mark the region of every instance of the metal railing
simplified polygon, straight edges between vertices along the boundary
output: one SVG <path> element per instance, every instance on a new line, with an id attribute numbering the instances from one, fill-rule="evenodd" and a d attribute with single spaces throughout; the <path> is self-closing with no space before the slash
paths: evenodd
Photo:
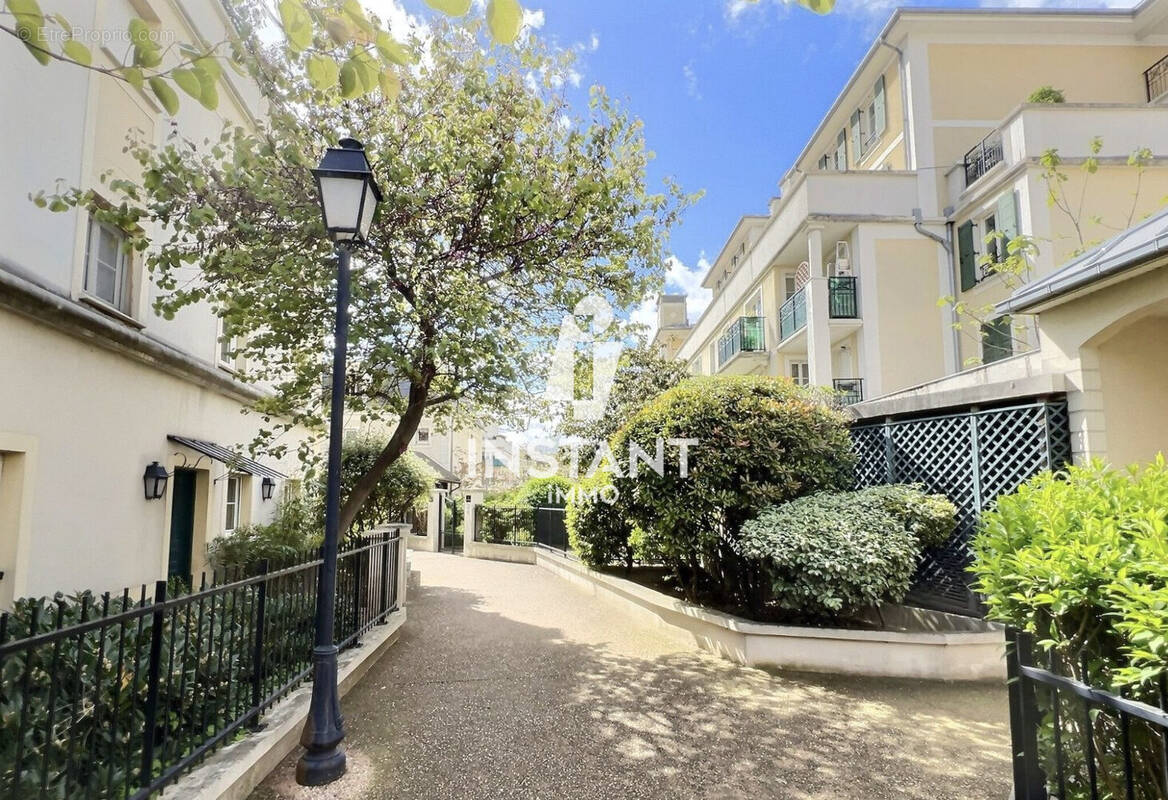
<path id="1" fill-rule="evenodd" d="M 1082 653 L 1072 664 L 1048 651 L 1045 668 L 1034 664 L 1033 636 L 1010 628 L 1006 633 L 1006 654 L 1013 761 L 1014 799 L 1029 800 L 1127 798 L 1131 800 L 1157 800 L 1168 796 L 1168 694 L 1164 679 L 1138 689 L 1143 699 L 1122 696 L 1090 684 L 1094 660 Z M 1066 676 L 1066 672 L 1078 672 L 1078 678 Z"/>
<path id="2" fill-rule="evenodd" d="M 569 550 L 569 544 L 564 509 L 553 507 L 504 507 L 476 505 L 473 529 L 474 542 L 520 546 L 543 546 L 563 552 Z"/>
<path id="3" fill-rule="evenodd" d="M 859 317 L 859 313 L 857 297 L 857 281 L 855 277 L 834 276 L 828 278 L 829 317 L 835 319 L 854 319 Z"/>
<path id="4" fill-rule="evenodd" d="M 1152 102 L 1168 94 L 1168 54 L 1145 71 L 1144 75 L 1148 102 Z"/>
<path id="5" fill-rule="evenodd" d="M 780 308 L 779 316 L 780 330 L 780 342 L 785 340 L 796 333 L 806 325 L 806 301 L 805 287 L 800 289 L 785 302 Z"/>
<path id="6" fill-rule="evenodd" d="M 839 399 L 844 405 L 851 405 L 863 401 L 863 379 L 859 378 L 837 378 L 833 380 L 833 387 L 836 391 L 841 393 Z"/>
<path id="7" fill-rule="evenodd" d="M 157 582 L 150 597 L 146 585 L 134 596 L 128 588 L 119 595 L 83 593 L 77 597 L 18 601 L 13 611 L 0 616 L 0 739 L 0 797 L 145 798 L 161 791 L 217 748 L 258 724 L 263 713 L 310 675 L 314 635 L 316 588 L 321 559 L 307 552 L 293 564 L 272 570 L 265 561 L 256 569 L 202 577 L 198 591 L 182 595 L 185 581 Z M 399 535 L 377 531 L 343 544 L 337 561 L 336 645 L 347 648 L 398 608 Z"/>
<path id="8" fill-rule="evenodd" d="M 739 317 L 718 341 L 718 367 L 724 366 L 732 358 L 741 352 L 756 352 L 765 350 L 765 317 Z"/>
<path id="9" fill-rule="evenodd" d="M 980 178 L 993 167 L 1004 160 L 1004 154 L 1002 136 L 1000 132 L 996 131 L 987 136 L 973 148 L 964 155 L 964 168 L 967 188 Z"/>

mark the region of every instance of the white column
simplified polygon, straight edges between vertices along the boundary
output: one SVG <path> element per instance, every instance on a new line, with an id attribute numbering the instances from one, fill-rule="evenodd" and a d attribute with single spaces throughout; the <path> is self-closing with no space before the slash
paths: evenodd
<path id="1" fill-rule="evenodd" d="M 804 288 L 806 305 L 807 324 L 806 328 L 809 380 L 812 386 L 832 386 L 832 374 L 828 302 L 828 283 L 823 264 L 822 227 L 813 226 L 808 229 L 808 262 L 810 269 L 810 279 Z"/>

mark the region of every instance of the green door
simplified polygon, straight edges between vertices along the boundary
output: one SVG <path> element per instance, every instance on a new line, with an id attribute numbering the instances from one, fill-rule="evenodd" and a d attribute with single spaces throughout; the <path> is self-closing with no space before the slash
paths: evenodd
<path id="1" fill-rule="evenodd" d="M 179 578 L 187 580 L 191 577 L 191 565 L 194 527 L 196 481 L 196 472 L 192 470 L 176 469 L 173 476 L 172 506 L 168 568 L 168 578 Z"/>

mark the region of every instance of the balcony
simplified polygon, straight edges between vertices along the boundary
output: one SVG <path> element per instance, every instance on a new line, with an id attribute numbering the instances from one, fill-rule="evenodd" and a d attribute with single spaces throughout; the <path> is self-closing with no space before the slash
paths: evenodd
<path id="1" fill-rule="evenodd" d="M 965 182 L 967 187 L 971 185 L 1004 159 L 1004 151 L 1001 131 L 995 131 L 966 153 L 964 159 Z"/>
<path id="2" fill-rule="evenodd" d="M 806 325 L 806 308 L 805 289 L 801 288 L 782 305 L 779 312 L 780 334 L 780 340 L 785 341 Z"/>
<path id="3" fill-rule="evenodd" d="M 828 278 L 828 302 L 829 320 L 858 320 L 860 316 L 857 297 L 857 279 L 853 277 L 836 276 Z M 784 343 L 805 328 L 807 321 L 805 287 L 800 289 L 784 303 L 779 312 L 780 341 Z"/>
<path id="4" fill-rule="evenodd" d="M 717 342 L 718 359 L 718 368 L 722 369 L 726 364 L 741 353 L 748 352 L 765 352 L 765 317 L 740 317 Z"/>
<path id="5" fill-rule="evenodd" d="M 852 405 L 860 402 L 864 399 L 863 394 L 863 379 L 859 378 L 837 378 L 833 380 L 833 389 L 840 393 L 839 400 L 843 405 Z"/>
<path id="6" fill-rule="evenodd" d="M 1164 99 L 1168 92 L 1168 55 L 1157 62 L 1144 73 L 1148 102 L 1152 103 Z"/>

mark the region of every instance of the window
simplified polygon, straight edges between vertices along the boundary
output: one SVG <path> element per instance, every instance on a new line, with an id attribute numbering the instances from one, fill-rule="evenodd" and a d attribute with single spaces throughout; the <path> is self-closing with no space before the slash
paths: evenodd
<path id="1" fill-rule="evenodd" d="M 239 345 L 238 337 L 234 336 L 219 336 L 219 351 L 218 356 L 220 365 L 226 368 L 234 370 L 239 366 L 239 357 L 236 352 Z"/>
<path id="2" fill-rule="evenodd" d="M 796 294 L 798 290 L 796 277 L 794 273 L 785 273 L 783 277 L 784 295 L 784 303 Z"/>
<path id="3" fill-rule="evenodd" d="M 428 443 L 430 439 L 430 433 L 429 429 L 419 429 L 417 432 L 417 439 L 418 443 Z"/>
<path id="4" fill-rule="evenodd" d="M 851 114 L 849 126 L 853 155 L 858 161 L 870 152 L 871 148 L 884 132 L 886 128 L 886 96 L 884 79 L 882 75 L 876 82 L 870 98 Z"/>
<path id="5" fill-rule="evenodd" d="M 789 361 L 789 376 L 794 383 L 803 386 L 809 385 L 809 364 L 805 361 Z"/>
<path id="6" fill-rule="evenodd" d="M 764 316 L 763 309 L 763 304 L 761 290 L 755 292 L 753 296 L 743 305 L 743 315 L 746 316 L 760 317 Z"/>
<path id="7" fill-rule="evenodd" d="M 232 475 L 227 478 L 226 491 L 225 518 L 224 531 L 229 532 L 233 531 L 239 526 L 240 514 L 242 479 L 236 475 Z"/>
<path id="8" fill-rule="evenodd" d="M 129 311 L 129 296 L 127 276 L 129 258 L 125 248 L 125 234 L 114 227 L 90 218 L 89 222 L 89 234 L 85 264 L 84 291 L 93 297 L 124 313 Z"/>
<path id="9" fill-rule="evenodd" d="M 1019 235 L 1016 194 L 1011 190 L 1000 196 L 985 216 L 979 220 L 969 220 L 958 227 L 958 248 L 961 291 L 967 291 L 994 272 L 987 265 L 1002 262 L 1007 258 L 1007 243 Z M 984 247 L 979 248 L 979 240 Z"/>
<path id="10" fill-rule="evenodd" d="M 981 328 L 982 348 L 982 362 L 987 364 L 1007 358 L 1013 355 L 1013 335 L 1011 317 L 1007 316 L 1002 316 L 988 323 L 983 324 Z"/>
<path id="11" fill-rule="evenodd" d="M 847 162 L 846 147 L 847 135 L 846 130 L 841 129 L 837 137 L 836 147 L 834 154 L 835 169 L 839 171 L 846 171 L 848 167 Z"/>
<path id="12" fill-rule="evenodd" d="M 863 135 L 863 112 L 858 109 L 852 113 L 850 121 L 850 134 L 852 150 L 854 157 L 858 160 L 863 157 L 865 150 L 865 141 Z"/>

